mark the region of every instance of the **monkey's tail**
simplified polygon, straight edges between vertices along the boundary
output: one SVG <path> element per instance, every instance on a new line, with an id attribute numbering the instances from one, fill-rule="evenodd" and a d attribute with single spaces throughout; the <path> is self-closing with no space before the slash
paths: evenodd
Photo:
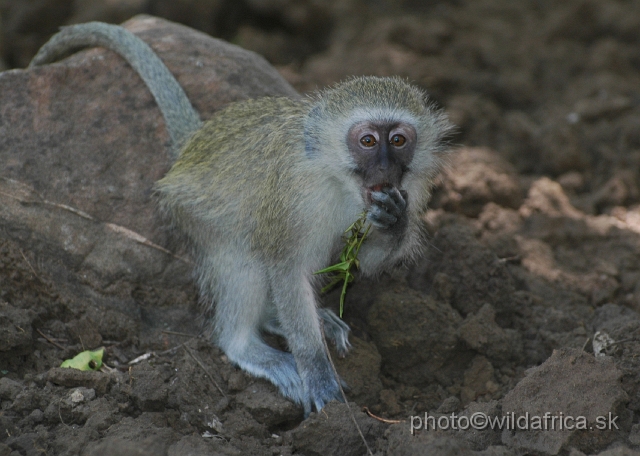
<path id="1" fill-rule="evenodd" d="M 120 26 L 97 22 L 91 22 L 64 27 L 43 46 L 32 60 L 28 67 L 34 67 L 54 62 L 65 57 L 82 48 L 99 46 L 107 48 L 119 54 L 131 65 L 144 81 L 155 99 L 163 115 L 173 144 L 172 151 L 175 159 L 181 147 L 193 132 L 201 127 L 202 121 L 190 102 L 183 89 L 162 61 L 146 43 L 132 33 Z"/>

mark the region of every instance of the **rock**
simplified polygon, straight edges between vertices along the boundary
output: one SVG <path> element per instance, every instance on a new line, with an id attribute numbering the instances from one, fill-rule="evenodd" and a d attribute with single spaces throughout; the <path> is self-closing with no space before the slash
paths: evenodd
<path id="1" fill-rule="evenodd" d="M 39 259 L 43 267 L 60 276 L 66 271 L 82 277 L 82 283 L 100 291 L 108 286 L 113 293 L 125 293 L 129 288 L 122 283 L 153 284 L 160 289 L 173 290 L 191 283 L 190 265 L 161 249 L 142 245 L 140 236 L 158 245 L 166 245 L 167 237 L 159 222 L 150 188 L 169 169 L 168 136 L 161 115 L 146 87 L 125 61 L 112 52 L 102 49 L 89 49 L 55 64 L 28 70 L 12 70 L 0 74 L 0 164 L 0 191 L 7 196 L 0 207 L 0 233 L 16 240 Z M 295 92 L 262 57 L 176 24 L 150 17 L 139 16 L 124 25 L 150 44 L 177 78 L 203 119 L 232 101 L 267 95 L 298 96 Z"/>
<path id="2" fill-rule="evenodd" d="M 541 365 L 527 371 L 525 377 L 502 399 L 502 412 L 504 416 L 523 419 L 528 415 L 529 430 L 503 430 L 502 437 L 503 443 L 521 452 L 531 452 L 553 455 L 573 447 L 589 453 L 600 450 L 619 437 L 620 433 L 616 429 L 616 425 L 621 431 L 630 425 L 625 406 L 629 398 L 622 388 L 619 381 L 622 374 L 615 366 L 610 358 L 598 359 L 582 351 L 574 349 L 562 349 L 554 351 L 550 358 Z M 567 423 L 576 427 L 587 425 L 586 429 L 569 429 L 564 425 L 560 431 L 560 421 L 562 417 L 566 418 L 571 417 Z M 550 418 L 546 421 L 547 429 L 543 428 L 545 415 L 559 417 L 554 421 Z M 598 426 L 603 425 L 608 427 L 613 419 L 615 424 L 610 429 L 598 430 Z M 530 430 L 537 425 L 538 429 Z M 555 430 L 551 428 L 555 422 Z"/>
<path id="3" fill-rule="evenodd" d="M 196 333 L 198 323 L 192 312 L 196 302 L 189 261 L 177 258 L 158 246 L 169 244 L 167 232 L 159 219 L 151 193 L 152 184 L 169 169 L 168 137 L 161 114 L 143 82 L 122 58 L 104 49 L 89 49 L 55 64 L 29 70 L 13 70 L 0 74 L 0 194 L 0 235 L 30 258 L 37 258 L 38 275 L 56 284 L 56 292 L 70 309 L 69 334 L 91 346 L 101 345 L 101 338 L 136 344 L 142 305 L 146 306 L 145 324 Z M 182 85 L 203 119 L 233 101 L 267 95 L 299 96 L 262 57 L 176 24 L 150 17 L 136 17 L 124 25 L 151 45 Z M 18 351 L 31 349 L 32 337 L 30 312 L 0 303 L 0 357 L 3 364 L 5 352 L 15 361 Z M 49 372 L 49 379 L 56 384 L 94 388 L 99 396 L 109 387 L 109 376 L 101 373 L 84 373 L 54 369 Z M 153 398 L 141 395 L 142 407 L 160 406 Z"/>

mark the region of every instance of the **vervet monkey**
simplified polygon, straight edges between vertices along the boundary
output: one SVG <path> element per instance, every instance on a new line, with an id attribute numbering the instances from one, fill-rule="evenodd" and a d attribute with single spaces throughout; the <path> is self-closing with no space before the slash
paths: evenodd
<path id="1" fill-rule="evenodd" d="M 433 108 L 424 92 L 398 78 L 356 77 L 303 99 L 270 97 L 232 103 L 203 124 L 175 79 L 147 45 L 122 27 L 97 22 L 65 28 L 40 50 L 31 65 L 49 63 L 79 47 L 104 46 L 122 55 L 139 73 L 157 100 L 179 155 L 168 174 L 155 184 L 160 206 L 178 230 L 188 238 L 196 259 L 195 274 L 202 300 L 216 311 L 209 324 L 210 334 L 232 362 L 253 375 L 270 380 L 286 397 L 304 406 L 305 416 L 334 399 L 341 400 L 338 386 L 322 342 L 321 324 L 341 355 L 347 353 L 349 328 L 333 312 L 317 308 L 315 272 L 329 265 L 343 249 L 343 232 L 365 211 L 372 228 L 359 253 L 360 271 L 372 276 L 419 252 L 423 244 L 421 216 L 426 209 L 432 185 L 446 151 L 445 139 L 451 128 L 445 116 Z M 285 337 L 291 354 L 271 347 L 260 337 L 263 330 Z"/>

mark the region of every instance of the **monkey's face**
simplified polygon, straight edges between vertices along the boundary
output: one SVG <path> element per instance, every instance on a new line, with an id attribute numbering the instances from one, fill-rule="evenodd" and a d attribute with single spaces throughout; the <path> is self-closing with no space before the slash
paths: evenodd
<path id="1" fill-rule="evenodd" d="M 367 204 L 371 204 L 371 193 L 390 187 L 395 188 L 401 192 L 402 177 L 409 167 L 415 152 L 417 136 L 415 128 L 411 125 L 403 122 L 387 122 L 375 123 L 368 121 L 355 123 L 349 130 L 347 136 L 347 145 L 356 165 L 355 173 L 362 178 L 363 195 Z"/>

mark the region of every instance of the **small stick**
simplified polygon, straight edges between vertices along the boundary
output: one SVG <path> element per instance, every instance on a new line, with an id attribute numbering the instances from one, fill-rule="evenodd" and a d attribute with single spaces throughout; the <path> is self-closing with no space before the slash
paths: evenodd
<path id="1" fill-rule="evenodd" d="M 45 199 L 33 189 L 21 183 L 19 183 L 28 189 L 38 197 L 40 201 L 30 201 L 8 193 L 0 192 L 0 194 L 5 195 L 22 203 L 29 204 L 41 204 L 64 210 L 72 213 L 82 218 L 90 221 L 103 223 L 109 229 L 138 243 L 157 250 L 173 257 L 178 260 L 188 264 L 194 264 L 190 259 L 181 257 L 165 248 L 154 243 L 140 234 L 122 226 L 113 223 L 105 222 L 101 222 L 89 214 L 81 210 L 65 204 L 53 202 Z"/>
<path id="2" fill-rule="evenodd" d="M 62 350 L 65 350 L 66 348 L 62 346 L 47 336 L 41 331 L 38 329 L 35 330 L 45 339 L 50 343 L 58 348 Z"/>
<path id="3" fill-rule="evenodd" d="M 374 414 L 365 406 L 363 409 L 366 414 L 372 418 L 373 418 L 384 423 L 391 424 L 396 424 L 404 422 L 407 422 L 404 420 L 396 420 L 386 419 L 378 416 Z"/>
<path id="4" fill-rule="evenodd" d="M 152 352 L 148 352 L 135 358 L 131 360 L 127 363 L 130 367 L 131 366 L 138 363 L 148 359 L 152 356 L 153 356 L 153 353 Z"/>
<path id="5" fill-rule="evenodd" d="M 182 347 L 193 339 L 192 339 L 187 340 L 187 341 L 177 345 L 164 351 L 155 353 L 157 357 L 158 356 L 162 356 L 170 353 Z"/>
<path id="6" fill-rule="evenodd" d="M 25 261 L 31 270 L 33 274 L 38 281 L 42 282 L 42 281 L 35 271 L 28 259 L 26 257 L 22 250 L 23 249 L 18 249 L 22 256 Z"/>
<path id="7" fill-rule="evenodd" d="M 612 346 L 624 343 L 633 341 L 638 340 L 637 338 L 633 337 L 630 338 L 622 339 L 618 341 L 615 341 L 609 344 L 608 345 L 608 346 Z"/>
<path id="8" fill-rule="evenodd" d="M 81 210 L 65 204 L 52 202 L 42 198 L 41 204 L 47 205 L 67 211 L 79 216 L 80 217 L 92 221 L 96 221 L 96 219 L 87 213 Z"/>
<path id="9" fill-rule="evenodd" d="M 120 225 L 115 224 L 111 223 L 105 223 L 106 226 L 113 231 L 126 237 L 138 243 L 157 250 L 173 257 L 178 260 L 183 262 L 187 264 L 194 264 L 191 260 L 181 257 L 165 248 L 159 245 L 154 243 L 140 234 Z"/>
<path id="10" fill-rule="evenodd" d="M 62 417 L 61 412 L 61 406 L 62 398 L 60 398 L 60 399 L 58 402 L 58 412 L 60 420 L 63 425 L 67 427 L 71 427 L 65 423 Z"/>
<path id="11" fill-rule="evenodd" d="M 227 397 L 226 395 L 217 383 L 213 377 L 208 371 L 207 369 L 199 359 L 193 354 L 188 346 L 183 344 L 183 346 L 185 350 L 196 362 L 202 369 L 209 378 L 212 383 L 222 395 L 226 400 Z"/>
<path id="12" fill-rule="evenodd" d="M 161 330 L 162 333 L 181 336 L 187 337 L 194 338 L 194 339 L 198 337 L 193 335 L 181 332 L 172 331 L 168 330 Z"/>

